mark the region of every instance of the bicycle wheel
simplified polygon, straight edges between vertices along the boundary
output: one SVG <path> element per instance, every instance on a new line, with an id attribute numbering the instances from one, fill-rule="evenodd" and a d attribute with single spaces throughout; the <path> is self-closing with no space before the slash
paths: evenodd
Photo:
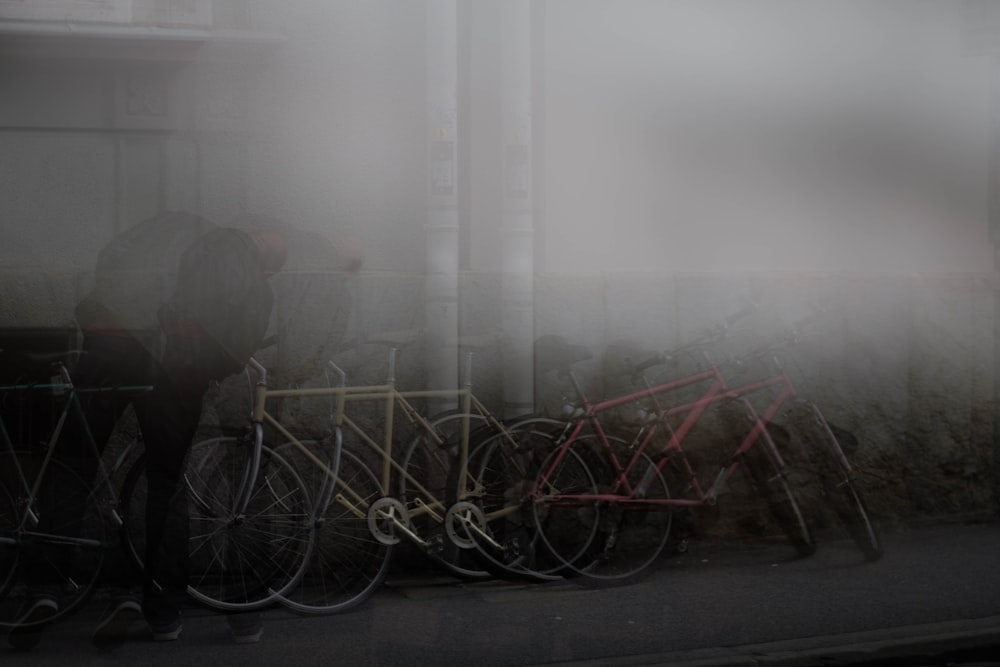
<path id="1" fill-rule="evenodd" d="M 455 529 L 449 530 L 446 524 L 446 514 L 471 485 L 467 474 L 460 483 L 459 456 L 463 431 L 464 413 L 453 411 L 429 420 L 441 440 L 440 444 L 423 429 L 412 438 L 406 449 L 402 462 L 404 472 L 400 477 L 400 499 L 410 512 L 412 529 L 429 544 L 422 552 L 436 564 L 451 574 L 467 580 L 483 580 L 492 576 L 482 565 L 469 545 L 455 539 Z M 469 414 L 469 447 L 474 450 L 474 443 L 482 440 L 492 432 L 482 416 Z"/>
<path id="2" fill-rule="evenodd" d="M 532 524 L 544 548 L 544 556 L 559 564 L 560 570 L 587 574 L 591 572 L 594 562 L 592 545 L 601 528 L 601 521 L 605 516 L 594 494 L 598 493 L 598 486 L 590 469 L 576 448 L 580 441 L 576 440 L 573 448 L 565 451 L 555 448 L 545 458 L 539 466 L 538 483 L 538 496 L 531 501 Z"/>
<path id="3" fill-rule="evenodd" d="M 852 470 L 837 436 L 837 430 L 826 422 L 819 411 L 814 408 L 814 423 L 819 433 L 805 445 L 813 462 L 823 490 L 824 497 L 852 539 L 868 561 L 877 561 L 883 556 L 883 549 L 876 527 L 861 494 L 854 483 Z"/>
<path id="4" fill-rule="evenodd" d="M 385 580 L 394 548 L 376 540 L 369 529 L 366 509 L 384 494 L 377 478 L 358 456 L 346 450 L 341 451 L 338 463 L 332 444 L 310 441 L 303 444 L 329 468 L 337 473 L 334 481 L 293 443 L 286 443 L 277 450 L 298 469 L 312 495 L 314 509 L 315 543 L 302 576 L 280 596 L 281 603 L 292 611 L 303 614 L 332 614 L 352 609 L 367 600 Z"/>
<path id="5" fill-rule="evenodd" d="M 648 572 L 665 547 L 670 534 L 673 513 L 670 507 L 656 502 L 670 499 L 670 494 L 667 482 L 653 461 L 642 453 L 629 468 L 625 477 L 632 494 L 626 495 L 626 488 L 619 488 L 620 498 L 608 502 L 602 513 L 599 530 L 586 557 L 569 563 L 570 567 L 589 579 L 605 583 L 622 583 L 636 580 Z M 611 465 L 605 464 L 597 481 L 599 488 L 612 488 L 616 481 Z M 628 465 L 628 452 L 619 446 L 619 459 L 623 465 Z M 625 445 L 622 441 L 615 439 L 614 444 Z"/>
<path id="6" fill-rule="evenodd" d="M 189 530 L 189 597 L 209 607 L 224 611 L 245 611 L 264 607 L 296 583 L 303 570 L 314 540 L 310 501 L 304 484 L 292 466 L 266 446 L 262 446 L 258 472 L 246 494 L 247 504 L 244 513 L 237 510 L 240 492 L 250 476 L 254 445 L 251 437 L 218 437 L 194 444 L 189 454 L 184 477 L 185 500 Z M 145 462 L 144 456 L 133 465 L 123 489 L 123 502 L 130 550 L 141 566 L 144 552 Z"/>
<path id="7" fill-rule="evenodd" d="M 13 581 L 19 558 L 19 553 L 14 536 L 18 523 L 17 505 L 8 490 L 2 473 L 0 473 L 0 599 L 6 594 Z M 0 456 L 0 463 L 4 463 L 3 458 Z"/>
<path id="8" fill-rule="evenodd" d="M 884 554 L 878 532 L 862 497 L 850 477 L 842 475 L 839 480 L 831 479 L 824 482 L 827 498 L 836 513 L 851 537 L 869 562 L 878 561 Z"/>
<path id="9" fill-rule="evenodd" d="M 562 578 L 567 569 L 565 559 L 547 549 L 540 536 L 530 495 L 543 462 L 557 447 L 558 435 L 566 425 L 556 420 L 539 419 L 511 426 L 508 433 L 498 434 L 481 443 L 472 457 L 477 470 L 478 504 L 483 521 L 470 521 L 465 527 L 466 538 L 474 545 L 485 567 L 497 577 L 546 581 Z M 592 477 L 580 457 L 574 453 L 567 457 L 555 478 L 567 482 L 572 479 L 577 483 L 572 487 L 579 493 L 597 493 Z M 581 551 L 597 531 L 598 513 L 587 509 L 576 520 L 587 527 L 573 538 Z M 561 519 L 576 511 L 558 508 L 544 516 L 554 536 Z"/>
<path id="10" fill-rule="evenodd" d="M 86 602 L 100 575 L 106 551 L 112 544 L 114 533 L 108 530 L 99 505 L 86 482 L 63 462 L 52 459 L 48 462 L 38 493 L 29 508 L 37 522 L 33 526 L 21 521 L 29 504 L 30 490 L 35 486 L 42 471 L 43 454 L 25 451 L 0 452 L 0 486 L 4 489 L 0 521 L 0 561 L 3 565 L 4 595 L 0 601 L 0 627 L 25 626 L 17 621 L 24 609 L 40 594 L 57 598 L 58 610 L 45 620 L 50 622 L 71 613 Z"/>
<path id="11" fill-rule="evenodd" d="M 767 442 L 764 435 L 743 456 L 743 463 L 749 474 L 752 484 L 764 500 L 777 524 L 789 539 L 798 554 L 804 558 L 816 552 L 816 544 L 802 508 L 786 479 L 771 449 L 773 445 Z"/>

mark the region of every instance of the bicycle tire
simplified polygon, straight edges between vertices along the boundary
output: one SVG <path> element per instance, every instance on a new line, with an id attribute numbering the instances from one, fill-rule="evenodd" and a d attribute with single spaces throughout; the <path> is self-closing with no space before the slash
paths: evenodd
<path id="1" fill-rule="evenodd" d="M 865 501 L 849 476 L 845 476 L 838 482 L 831 480 L 826 482 L 827 488 L 826 492 L 828 500 L 854 542 L 862 552 L 867 561 L 874 562 L 878 560 L 885 554 L 875 525 L 867 508 Z"/>
<path id="2" fill-rule="evenodd" d="M 238 516 L 235 507 L 238 491 L 248 473 L 253 444 L 251 436 L 238 437 L 222 436 L 195 443 L 189 452 L 184 481 L 189 520 L 189 597 L 207 607 L 228 612 L 250 611 L 268 606 L 293 585 L 302 573 L 313 545 L 314 535 L 308 491 L 292 466 L 267 446 L 262 446 L 260 467 L 248 499 L 247 513 Z M 144 536 L 142 530 L 145 501 L 145 455 L 132 465 L 123 488 L 122 499 L 129 550 L 139 566 L 143 565 Z"/>
<path id="3" fill-rule="evenodd" d="M 0 600 L 0 628 L 28 627 L 17 621 L 22 611 L 42 593 L 57 598 L 58 608 L 44 620 L 47 624 L 75 612 L 89 599 L 101 574 L 106 552 L 115 542 L 115 533 L 109 529 L 90 486 L 66 464 L 53 458 L 48 463 L 44 479 L 32 508 L 39 521 L 33 531 L 22 531 L 20 527 L 23 509 L 40 472 L 44 454 L 23 450 L 0 452 L 0 484 L 13 511 L 13 520 L 0 518 L 0 539 L 5 567 L 17 565 L 5 573 L 5 593 Z M 29 583 L 23 579 L 28 567 L 35 569 L 37 580 Z M 23 481 L 17 474 L 19 470 L 24 474 Z"/>
<path id="4" fill-rule="evenodd" d="M 622 502 L 609 501 L 603 509 L 599 532 L 595 537 L 586 558 L 569 564 L 571 568 L 587 579 L 597 583 L 618 584 L 636 581 L 648 573 L 663 551 L 670 537 L 673 515 L 671 507 L 653 502 L 642 504 L 642 500 L 655 501 L 667 500 L 671 497 L 668 484 L 655 463 L 643 452 L 629 467 L 626 476 L 630 488 L 635 489 L 634 499 L 622 495 Z M 616 480 L 608 463 L 603 471 L 607 478 L 597 478 L 598 488 L 611 488 Z M 623 465 L 628 465 L 628 452 L 620 447 L 619 452 Z M 617 444 L 626 445 L 623 441 L 613 439 Z M 591 470 L 595 469 L 595 464 L 591 462 Z"/>
<path id="5" fill-rule="evenodd" d="M 400 499 L 411 512 L 412 529 L 428 544 L 419 550 L 434 563 L 448 573 L 466 580 L 475 581 L 488 579 L 492 577 L 472 550 L 462 547 L 450 536 L 445 523 L 445 514 L 465 493 L 466 488 L 460 479 L 458 457 L 465 414 L 459 411 L 448 411 L 429 420 L 443 441 L 439 444 L 423 429 L 413 436 L 406 448 L 402 463 L 404 474 L 400 476 L 399 489 Z M 485 418 L 479 415 L 470 414 L 469 448 L 474 451 L 474 444 L 492 433 Z M 429 505 L 439 517 L 435 518 L 428 513 L 419 511 L 419 503 Z M 470 460 L 465 469 L 472 470 Z"/>
<path id="6" fill-rule="evenodd" d="M 281 604 L 293 612 L 305 615 L 335 614 L 352 609 L 367 601 L 381 585 L 386 577 L 393 554 L 393 547 L 380 542 L 371 534 L 365 514 L 358 515 L 339 497 L 354 494 L 361 511 L 384 495 L 378 478 L 360 458 L 350 451 L 341 450 L 339 461 L 333 461 L 333 448 L 316 441 L 302 443 L 337 473 L 335 482 L 292 443 L 284 443 L 277 450 L 299 470 L 312 494 L 315 532 L 314 545 L 301 577 L 278 598 Z"/>
<path id="7" fill-rule="evenodd" d="M 758 440 L 753 447 L 744 454 L 743 463 L 748 472 L 754 487 L 764 500 L 772 516 L 800 557 L 806 557 L 815 553 L 817 547 L 815 540 L 800 503 L 786 479 L 766 441 Z"/>
<path id="8" fill-rule="evenodd" d="M 600 530 L 604 514 L 597 499 L 570 501 L 564 505 L 551 497 L 574 495 L 586 496 L 598 493 L 598 485 L 590 468 L 576 448 L 577 440 L 572 448 L 564 452 L 555 447 L 539 465 L 539 476 L 552 469 L 545 481 L 545 487 L 531 503 L 532 522 L 546 554 L 560 564 L 559 572 L 572 572 L 588 575 L 594 563 L 594 552 L 592 546 Z"/>
<path id="9" fill-rule="evenodd" d="M 485 524 L 466 527 L 466 536 L 474 545 L 485 568 L 499 578 L 542 582 L 561 579 L 567 572 L 565 560 L 545 549 L 534 519 L 532 505 L 534 501 L 529 496 L 545 458 L 557 448 L 557 435 L 565 428 L 565 423 L 557 420 L 538 418 L 510 426 L 507 433 L 497 434 L 480 444 L 471 458 L 476 462 L 479 493 L 477 503 L 483 513 Z M 590 539 L 596 531 L 597 521 L 596 515 L 591 523 L 591 531 L 579 539 Z M 577 470 L 586 467 L 578 455 L 574 455 L 572 466 Z M 590 487 L 580 492 L 596 493 L 597 489 L 590 475 Z"/>
<path id="10" fill-rule="evenodd" d="M 878 531 L 865 502 L 853 479 L 853 473 L 834 430 L 814 406 L 815 423 L 821 430 L 820 442 L 827 444 L 819 454 L 816 464 L 825 499 L 868 562 L 878 561 L 884 554 Z"/>

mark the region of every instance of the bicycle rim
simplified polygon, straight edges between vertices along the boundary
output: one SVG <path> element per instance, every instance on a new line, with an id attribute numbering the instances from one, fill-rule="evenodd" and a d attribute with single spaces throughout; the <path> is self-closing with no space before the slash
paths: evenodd
<path id="1" fill-rule="evenodd" d="M 877 561 L 883 556 L 883 550 L 878 531 L 860 491 L 854 481 L 852 472 L 837 434 L 841 430 L 829 424 L 816 406 L 810 404 L 809 419 L 800 418 L 797 423 L 801 438 L 804 434 L 807 457 L 813 461 L 815 475 L 819 478 L 824 500 L 836 516 L 840 523 L 868 561 Z"/>
<path id="2" fill-rule="evenodd" d="M 429 545 L 421 550 L 431 560 L 449 573 L 466 580 L 483 580 L 492 576 L 483 566 L 472 550 L 460 546 L 449 537 L 444 521 L 447 511 L 465 492 L 469 484 L 460 484 L 459 459 L 464 413 L 451 412 L 430 421 L 443 443 L 439 444 L 427 433 L 420 432 L 410 441 L 403 459 L 404 473 L 400 480 L 400 499 L 410 511 L 412 528 Z M 486 432 L 474 430 L 477 425 L 482 426 L 485 419 L 477 415 L 470 415 L 470 446 Z M 422 510 L 421 505 L 430 507 L 436 516 Z"/>
<path id="3" fill-rule="evenodd" d="M 381 485 L 373 472 L 352 452 L 342 450 L 335 482 L 289 442 L 278 450 L 296 465 L 311 492 L 314 503 L 315 542 L 304 571 L 295 584 L 282 593 L 280 602 L 290 610 L 303 614 L 332 614 L 352 609 L 365 601 L 380 587 L 386 576 L 393 551 L 392 547 L 376 540 L 369 529 L 366 514 L 368 506 L 383 495 Z M 332 452 L 314 442 L 304 443 L 322 460 L 328 459 Z"/>
<path id="4" fill-rule="evenodd" d="M 473 543 L 484 567 L 497 577 L 536 581 L 549 581 L 561 578 L 566 565 L 543 548 L 532 517 L 531 501 L 528 495 L 544 459 L 556 446 L 552 433 L 554 421 L 547 420 L 536 428 L 532 424 L 515 427 L 516 432 L 494 436 L 481 444 L 470 458 L 475 461 L 478 495 L 476 500 L 485 518 L 485 525 L 470 525 L 465 527 L 466 538 Z"/>
<path id="5" fill-rule="evenodd" d="M 744 455 L 744 462 L 755 488 L 765 501 L 773 518 L 792 544 L 799 556 L 806 557 L 816 552 L 816 544 L 804 513 L 798 500 L 772 456 L 766 449 L 767 443 L 759 442 Z"/>
<path id="6" fill-rule="evenodd" d="M 244 611 L 264 607 L 293 585 L 301 574 L 314 539 L 309 498 L 302 481 L 290 464 L 267 447 L 262 447 L 260 468 L 255 482 L 249 492 L 246 513 L 239 517 L 236 512 L 237 495 L 248 468 L 253 442 L 245 438 L 219 437 L 197 443 L 191 447 L 184 478 L 189 536 L 189 596 L 205 606 L 224 611 Z M 137 461 L 130 476 L 134 479 L 127 493 L 126 525 L 130 552 L 142 564 L 146 537 L 143 531 L 146 488 L 144 458 Z"/>
<path id="7" fill-rule="evenodd" d="M 821 472 L 824 476 L 823 480 L 827 498 L 839 519 L 855 543 L 862 552 L 866 560 L 873 562 L 879 560 L 883 554 L 883 548 L 877 530 L 861 494 L 854 483 L 851 473 L 841 461 L 840 457 L 845 455 L 841 446 L 833 432 L 829 430 L 827 435 L 830 449 L 827 453 L 829 469 Z"/>
<path id="8" fill-rule="evenodd" d="M 561 571 L 571 570 L 580 573 L 587 573 L 591 567 L 592 544 L 599 531 L 602 514 L 595 496 L 598 491 L 593 475 L 581 456 L 573 449 L 563 452 L 557 449 L 548 454 L 540 466 L 539 473 L 546 473 L 552 468 L 543 485 L 539 484 L 539 495 L 531 504 L 533 525 L 544 548 L 544 558 L 536 556 L 536 567 L 539 560 L 550 560 L 558 564 Z M 577 500 L 566 500 L 564 496 L 591 496 Z M 561 453 L 562 459 L 555 465 L 555 460 Z"/>
<path id="9" fill-rule="evenodd" d="M 18 527 L 31 488 L 40 474 L 43 456 L 26 451 L 0 452 L 0 487 L 6 488 L 6 504 L 11 506 L 0 520 L 0 561 L 7 570 L 0 575 L 5 581 L 5 594 L 0 600 L 0 628 L 24 627 L 19 618 L 27 606 L 41 594 L 56 598 L 59 609 L 45 620 L 51 622 L 71 613 L 86 602 L 100 575 L 106 551 L 110 545 L 107 530 L 100 508 L 88 485 L 69 467 L 54 459 L 49 461 L 41 487 L 32 508 L 38 519 L 37 525 L 22 533 Z M 18 469 L 23 473 L 27 488 L 17 473 Z"/>
<path id="10" fill-rule="evenodd" d="M 293 467 L 269 448 L 262 447 L 259 471 L 249 491 L 246 512 L 237 516 L 235 509 L 239 487 L 247 468 L 252 442 L 238 440 L 234 446 L 217 445 L 209 451 L 207 465 L 200 466 L 193 451 L 186 478 L 191 518 L 189 595 L 204 604 L 227 611 L 237 611 L 258 608 L 272 601 L 294 585 L 303 571 L 313 545 L 315 534 L 311 518 L 312 509 L 307 489 Z"/>
<path id="11" fill-rule="evenodd" d="M 851 480 L 846 478 L 836 486 L 834 508 L 848 532 L 867 560 L 873 562 L 879 560 L 883 554 L 883 548 L 876 528 L 871 518 L 864 500 Z"/>
<path id="12" fill-rule="evenodd" d="M 668 485 L 654 462 L 643 453 L 630 468 L 626 476 L 629 486 L 634 490 L 633 499 L 640 502 L 625 504 L 613 502 L 603 510 L 599 531 L 594 540 L 587 561 L 579 560 L 573 568 L 588 578 L 599 582 L 618 583 L 635 580 L 648 572 L 663 550 L 668 540 L 672 523 L 672 512 L 670 507 L 655 503 L 670 498 Z M 598 480 L 601 485 L 613 480 Z M 642 505 L 641 500 L 652 501 Z"/>

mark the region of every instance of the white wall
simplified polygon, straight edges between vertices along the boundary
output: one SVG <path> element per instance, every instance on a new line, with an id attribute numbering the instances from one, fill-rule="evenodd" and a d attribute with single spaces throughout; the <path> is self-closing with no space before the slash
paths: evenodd
<path id="1" fill-rule="evenodd" d="M 543 271 L 704 270 L 937 271 L 992 270 L 992 255 L 985 225 L 989 85 L 986 58 L 972 53 L 963 40 L 961 2 L 736 2 L 553 0 L 546 3 L 545 71 L 546 210 Z"/>
<path id="2" fill-rule="evenodd" d="M 366 248 L 366 269 L 373 271 L 421 272 L 423 265 L 424 222 L 426 217 L 424 135 L 424 11 L 420 2 L 322 2 L 299 0 L 285 4 L 272 28 L 290 36 L 266 71 L 257 90 L 257 129 L 259 142 L 252 161 L 255 178 L 248 205 L 253 209 L 272 213 L 317 231 L 348 232 L 359 238 Z"/>

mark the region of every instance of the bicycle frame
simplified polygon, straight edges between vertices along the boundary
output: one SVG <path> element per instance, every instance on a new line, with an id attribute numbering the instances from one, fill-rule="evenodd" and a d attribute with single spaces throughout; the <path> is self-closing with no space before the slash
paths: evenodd
<path id="1" fill-rule="evenodd" d="M 458 465 L 463 480 L 458 495 L 459 502 L 478 494 L 473 478 L 468 473 L 470 426 L 473 415 L 483 419 L 490 427 L 503 431 L 504 427 L 473 394 L 471 387 L 471 354 L 467 355 L 465 377 L 461 389 L 398 391 L 395 381 L 395 347 L 390 352 L 389 370 L 386 383 L 378 385 L 288 389 L 270 389 L 267 385 L 267 372 L 261 365 L 252 362 L 259 377 L 254 393 L 253 423 L 271 427 L 325 474 L 330 484 L 337 482 L 337 471 L 316 456 L 294 435 L 287 430 L 265 407 L 267 398 L 300 397 L 331 397 L 334 401 L 331 423 L 335 430 L 345 428 L 354 434 L 378 457 L 381 467 L 380 476 L 384 498 L 395 498 L 392 485 L 401 477 L 419 493 L 432 500 L 428 503 L 418 498 L 414 499 L 414 509 L 403 508 L 404 516 L 397 516 L 393 508 L 378 517 L 391 521 L 395 528 L 416 544 L 426 548 L 429 543 L 410 529 L 408 519 L 428 515 L 438 524 L 445 523 L 446 501 L 437 497 L 402 467 L 393 455 L 393 437 L 396 412 L 402 412 L 409 422 L 429 435 L 438 446 L 445 443 L 431 423 L 419 413 L 411 401 L 441 399 L 458 400 L 462 417 Z M 346 403 L 360 401 L 383 403 L 383 440 L 379 442 L 346 415 Z M 360 518 L 368 516 L 373 506 L 344 485 L 343 492 L 330 499 L 339 503 Z M 332 364 L 342 377 L 342 371 Z"/>
<path id="2" fill-rule="evenodd" d="M 772 387 L 777 388 L 777 394 L 774 400 L 759 418 L 766 424 L 770 424 L 788 401 L 793 398 L 797 404 L 805 407 L 820 427 L 828 442 L 834 444 L 833 451 L 837 462 L 848 475 L 853 469 L 848 458 L 841 448 L 826 419 L 817 405 L 808 399 L 803 398 L 799 395 L 791 378 L 781 364 L 774 360 L 773 365 L 777 367 L 777 371 L 767 379 L 747 385 L 733 391 L 740 391 L 748 410 L 754 412 L 754 407 L 745 397 L 749 395 Z M 783 345 L 779 343 L 758 351 L 750 356 L 759 357 Z"/>
<path id="3" fill-rule="evenodd" d="M 627 507 L 657 505 L 675 507 L 691 507 L 714 503 L 719 491 L 740 465 L 742 455 L 751 449 L 762 436 L 781 468 L 784 464 L 765 427 L 796 392 L 789 378 L 783 374 L 734 388 L 729 387 L 720 368 L 714 364 L 707 370 L 620 396 L 591 403 L 573 373 L 569 374 L 581 403 L 583 414 L 568 425 L 568 432 L 564 434 L 559 453 L 540 476 L 531 494 L 532 498 L 554 504 L 573 504 L 582 501 L 598 501 Z M 754 425 L 729 457 L 731 462 L 720 470 L 707 492 L 683 452 L 682 443 L 710 406 L 731 399 L 741 399 Z M 605 493 L 581 495 L 553 495 L 546 493 L 549 480 L 569 449 L 588 425 L 597 436 L 603 452 L 613 467 L 615 477 L 611 488 Z M 661 433 L 661 428 L 670 434 L 657 456 L 656 471 L 661 472 L 671 459 L 671 453 L 677 453 L 691 485 L 694 497 L 653 499 L 636 497 L 645 480 L 633 485 L 628 482 L 628 474 L 652 446 Z M 624 466 L 616 455 L 600 418 L 601 414 L 618 407 L 644 400 L 652 399 L 656 406 L 656 418 L 637 434 L 632 458 Z M 661 404 L 662 395 L 704 381 L 711 381 L 703 394 L 695 400 L 670 407 Z M 778 388 L 774 399 L 759 413 L 745 397 L 772 388 Z M 671 427 L 667 419 L 679 415 L 686 415 L 678 428 Z"/>
<path id="4" fill-rule="evenodd" d="M 75 387 L 61 356 L 43 355 L 26 358 L 38 370 L 56 371 L 50 382 L 16 382 L 0 387 L 0 394 L 27 392 L 60 396 L 61 406 L 54 405 L 52 421 L 45 425 L 42 442 L 22 443 L 13 439 L 7 425 L 0 418 L 0 454 L 5 460 L 1 470 L 5 502 L 10 503 L 0 544 L 4 547 L 6 571 L 0 574 L 3 584 L 0 626 L 9 627 L 24 624 L 17 611 L 32 595 L 34 577 L 41 576 L 62 590 L 62 597 L 55 617 L 71 613 L 84 603 L 99 577 L 106 550 L 115 545 L 125 523 L 113 477 L 135 454 L 139 437 L 130 440 L 109 467 L 104 461 L 88 420 L 82 397 L 105 392 L 142 392 L 151 390 L 149 386 Z M 70 435 L 81 440 L 72 444 L 79 448 L 80 468 L 61 456 L 70 443 L 60 442 Z M 67 423 L 72 417 L 78 420 L 79 430 L 67 431 Z M 48 572 L 40 575 L 35 566 Z M 44 449 L 35 453 L 35 444 Z"/>
<path id="5" fill-rule="evenodd" d="M 67 393 L 68 397 L 45 444 L 45 454 L 33 484 L 29 484 L 14 454 L 18 451 L 11 439 L 5 424 L 0 418 L 0 430 L 5 450 L 11 454 L 21 492 L 25 494 L 24 514 L 19 518 L 18 531 L 35 538 L 58 539 L 62 542 L 93 546 L 97 545 L 82 538 L 37 534 L 29 531 L 38 525 L 39 519 L 34 508 L 41 487 L 46 477 L 46 473 L 55 454 L 67 420 L 71 414 L 78 420 L 90 455 L 97 464 L 96 476 L 88 496 L 92 498 L 106 493 L 106 505 L 103 512 L 110 520 L 114 528 L 119 528 L 125 523 L 118 508 L 118 497 L 112 481 L 114 475 L 135 453 L 135 446 L 138 439 L 133 439 L 117 457 L 109 469 L 99 452 L 80 400 L 80 396 L 109 392 L 123 392 L 136 393 L 150 390 L 150 386 L 94 387 L 75 387 L 66 367 L 60 362 L 57 373 L 52 382 L 0 386 L 0 394 L 15 391 L 48 391 L 55 395 Z M 0 542 L 13 544 L 13 540 L 0 538 Z"/>

